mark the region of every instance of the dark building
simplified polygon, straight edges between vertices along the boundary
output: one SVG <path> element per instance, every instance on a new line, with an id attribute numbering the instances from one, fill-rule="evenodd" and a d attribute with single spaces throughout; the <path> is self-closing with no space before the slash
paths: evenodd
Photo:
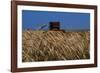
<path id="1" fill-rule="evenodd" d="M 60 30 L 60 22 L 50 22 L 49 29 L 52 30 Z"/>

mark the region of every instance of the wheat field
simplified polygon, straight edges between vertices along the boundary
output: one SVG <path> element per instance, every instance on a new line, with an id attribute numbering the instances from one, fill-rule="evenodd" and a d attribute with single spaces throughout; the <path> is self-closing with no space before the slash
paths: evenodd
<path id="1" fill-rule="evenodd" d="M 65 31 L 67 32 L 57 31 L 50 31 L 36 30 L 32 31 L 34 30 L 27 30 L 22 32 L 22 61 L 25 62 L 43 61 L 49 61 L 64 60 L 74 60 L 85 59 L 89 59 L 90 57 L 89 51 L 90 47 L 89 48 L 90 44 L 90 32 L 88 31 L 83 31 L 71 32 L 71 31 L 69 32 Z"/>

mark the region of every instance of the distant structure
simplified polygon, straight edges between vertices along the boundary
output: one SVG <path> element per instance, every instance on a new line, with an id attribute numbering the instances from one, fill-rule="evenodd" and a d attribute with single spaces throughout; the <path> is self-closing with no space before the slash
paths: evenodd
<path id="1" fill-rule="evenodd" d="M 52 30 L 57 31 L 61 31 L 65 32 L 65 30 L 60 29 L 60 22 L 49 22 L 49 29 L 48 31 Z M 37 29 L 39 30 L 43 30 L 48 24 L 44 24 L 42 25 Z"/>
<path id="2" fill-rule="evenodd" d="M 64 32 L 65 34 L 65 30 L 60 29 L 60 22 L 50 22 L 49 25 L 49 30 L 60 31 Z"/>
<path id="3" fill-rule="evenodd" d="M 41 30 L 47 26 L 47 24 L 44 24 L 40 26 L 38 30 Z"/>
<path id="4" fill-rule="evenodd" d="M 60 22 L 52 22 L 48 23 L 51 24 L 49 26 L 49 30 L 60 30 Z"/>

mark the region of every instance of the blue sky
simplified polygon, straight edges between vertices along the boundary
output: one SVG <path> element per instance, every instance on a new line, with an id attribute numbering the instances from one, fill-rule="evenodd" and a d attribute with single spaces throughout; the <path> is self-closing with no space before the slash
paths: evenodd
<path id="1" fill-rule="evenodd" d="M 46 11 L 39 11 L 27 10 L 23 10 L 22 13 L 22 27 L 23 31 L 25 29 L 30 29 L 35 30 L 39 28 L 41 26 L 45 24 L 47 24 L 47 25 L 44 29 L 44 30 L 48 30 L 49 22 L 52 22 L 55 21 L 53 22 L 57 21 L 58 22 L 59 20 L 60 24 L 60 27 L 61 25 L 60 29 L 69 30 L 85 30 L 90 29 L 90 14 L 88 13 L 82 13 L 68 12 L 60 12 Z"/>

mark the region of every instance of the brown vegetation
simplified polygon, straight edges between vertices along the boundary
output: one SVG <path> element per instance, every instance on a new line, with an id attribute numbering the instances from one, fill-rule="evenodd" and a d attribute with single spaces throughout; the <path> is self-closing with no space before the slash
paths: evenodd
<path id="1" fill-rule="evenodd" d="M 47 31 L 37 30 L 35 31 L 23 31 L 22 40 L 23 43 L 22 44 L 23 49 L 22 50 L 22 57 L 23 55 L 22 60 L 24 62 L 40 61 L 48 61 L 63 60 L 69 60 L 84 59 L 89 59 L 89 55 L 90 35 L 88 31 L 74 32 L 70 32 L 54 31 Z"/>

